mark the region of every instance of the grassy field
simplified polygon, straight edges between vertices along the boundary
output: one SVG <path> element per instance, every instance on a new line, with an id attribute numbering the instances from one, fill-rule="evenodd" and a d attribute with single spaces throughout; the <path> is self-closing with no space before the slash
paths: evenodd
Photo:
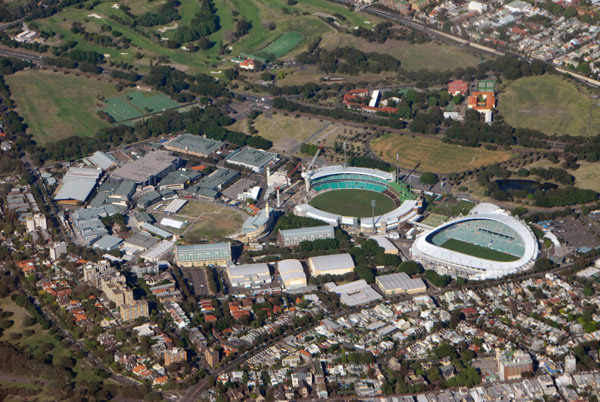
<path id="1" fill-rule="evenodd" d="M 0 340 L 16 344 L 24 348 L 32 355 L 41 350 L 48 350 L 47 354 L 52 355 L 53 359 L 59 358 L 65 356 L 72 356 L 72 352 L 66 348 L 47 330 L 42 329 L 39 323 L 29 327 L 24 327 L 24 319 L 31 316 L 26 310 L 15 303 L 9 298 L 0 299 L 0 306 L 3 312 L 12 312 L 13 314 L 9 319 L 14 321 L 14 325 L 4 331 L 3 335 Z M 76 375 L 75 382 L 86 381 L 93 381 L 98 380 L 93 369 L 86 360 L 80 360 L 74 368 Z M 17 341 L 11 339 L 11 334 L 22 334 L 25 329 L 33 330 L 34 334 L 30 336 L 23 336 Z M 35 400 L 48 401 L 54 401 L 53 395 L 44 392 Z"/>
<path id="2" fill-rule="evenodd" d="M 395 208 L 395 203 L 388 197 L 381 193 L 365 190 L 333 190 L 317 195 L 311 200 L 309 205 L 327 212 L 338 214 L 344 216 L 367 217 L 372 216 L 371 200 L 376 200 L 375 216 L 389 212 Z"/>
<path id="3" fill-rule="evenodd" d="M 566 79 L 552 75 L 545 75 L 518 79 L 509 85 L 499 98 L 499 111 L 512 126 L 539 130 L 547 134 L 563 134 L 589 136 L 598 134 L 598 128 L 600 124 L 600 109 L 584 90 L 579 89 L 572 83 Z"/>
<path id="4" fill-rule="evenodd" d="M 576 178 L 576 184 L 575 184 L 578 188 L 594 190 L 595 191 L 600 192 L 600 164 L 596 163 L 591 163 L 579 162 L 580 166 L 577 170 L 571 170 L 568 172 Z"/>
<path id="5" fill-rule="evenodd" d="M 107 106 L 100 109 L 108 114 L 117 122 L 138 118 L 151 113 L 156 113 L 177 107 L 179 104 L 171 99 L 166 95 L 161 93 L 155 94 L 146 94 L 138 92 L 134 92 L 118 96 L 104 99 Z"/>
<path id="6" fill-rule="evenodd" d="M 454 239 L 450 239 L 443 243 L 441 247 L 464 254 L 493 261 L 504 262 L 509 262 L 518 260 L 520 258 L 515 256 L 495 250 Z"/>
<path id="7" fill-rule="evenodd" d="M 351 11 L 343 6 L 330 3 L 325 0 L 308 0 L 300 2 L 294 6 L 289 6 L 278 0 L 216 0 L 215 5 L 220 21 L 221 29 L 208 37 L 216 45 L 207 50 L 191 53 L 183 49 L 170 49 L 162 45 L 161 41 L 151 40 L 145 35 L 156 35 L 162 39 L 167 39 L 173 36 L 175 25 L 179 28 L 189 26 L 200 6 L 199 0 L 182 0 L 179 9 L 180 19 L 159 27 L 140 28 L 145 34 L 139 32 L 114 20 L 111 16 L 127 18 L 122 10 L 113 8 L 113 2 L 102 2 L 90 10 L 69 7 L 61 13 L 48 18 L 36 21 L 43 30 L 53 35 L 47 42 L 54 45 L 76 40 L 76 49 L 91 50 L 107 55 L 110 60 L 123 61 L 134 65 L 144 71 L 148 69 L 152 60 L 162 56 L 168 57 L 171 65 L 193 73 L 212 69 L 222 63 L 223 58 L 236 57 L 242 52 L 251 53 L 259 51 L 269 44 L 275 45 L 280 37 L 287 38 L 294 33 L 300 35 L 301 39 L 296 45 L 300 47 L 305 46 L 317 37 L 331 34 L 334 30 L 317 16 L 321 14 L 342 16 L 344 22 L 352 26 L 360 25 L 371 26 L 365 15 Z M 82 35 L 71 32 L 71 25 L 75 22 L 82 23 L 87 32 L 101 33 L 101 25 L 109 25 L 113 31 L 121 32 L 123 36 L 131 41 L 131 47 L 127 49 L 107 48 L 85 40 Z M 242 38 L 235 38 L 235 25 L 233 10 L 253 24 L 250 32 Z M 127 3 L 136 15 L 158 8 L 162 2 L 149 2 L 145 0 L 131 0 Z M 218 55 L 222 45 L 230 49 L 230 56 Z M 139 52 L 145 56 L 141 60 L 134 56 Z M 267 27 L 271 22 L 275 24 L 275 29 L 271 30 Z"/>
<path id="8" fill-rule="evenodd" d="M 244 218 L 241 213 L 231 208 L 220 205 L 214 203 L 198 201 L 190 201 L 178 212 L 177 217 L 190 220 L 190 218 L 195 220 L 184 233 L 184 238 L 211 241 L 224 239 L 238 232 L 243 224 Z"/>
<path id="9" fill-rule="evenodd" d="M 451 70 L 459 67 L 476 66 L 480 59 L 476 56 L 458 47 L 449 45 L 441 45 L 433 42 L 417 45 L 413 45 L 406 41 L 388 40 L 383 44 L 375 43 L 371 43 L 364 39 L 344 34 L 337 33 L 326 38 L 322 41 L 322 46 L 327 49 L 333 49 L 339 47 L 350 46 L 365 52 L 374 52 L 388 54 L 400 60 L 403 68 L 410 71 L 417 71 L 423 69 L 442 71 L 445 70 Z"/>
<path id="10" fill-rule="evenodd" d="M 108 126 L 108 123 L 102 120 L 96 115 L 95 110 L 101 103 L 96 97 L 100 96 L 105 97 L 114 96 L 117 92 L 113 84 L 70 74 L 54 73 L 49 71 L 29 70 L 4 77 L 17 104 L 17 110 L 29 126 L 28 131 L 33 134 L 37 142 L 48 143 L 74 135 L 85 137 L 94 136 L 99 128 Z"/>
<path id="11" fill-rule="evenodd" d="M 452 198 L 430 206 L 431 211 L 442 215 L 451 216 L 467 215 L 475 206 L 475 203 L 467 201 Z"/>
<path id="12" fill-rule="evenodd" d="M 443 215 L 434 213 L 432 213 L 420 223 L 433 227 L 436 227 L 440 225 L 449 219 L 448 216 Z"/>
<path id="13" fill-rule="evenodd" d="M 259 135 L 273 142 L 276 149 L 288 151 L 290 153 L 298 152 L 300 145 L 305 142 L 309 142 L 312 136 L 318 137 L 320 133 L 328 132 L 327 128 L 335 126 L 329 122 L 313 118 L 286 116 L 282 113 L 263 113 L 256 118 L 253 126 L 257 130 Z M 233 130 L 238 130 L 249 134 L 248 121 L 244 120 L 237 123 L 233 126 Z"/>
<path id="14" fill-rule="evenodd" d="M 394 165 L 396 164 L 396 153 L 399 153 L 399 163 L 401 167 L 413 168 L 420 162 L 418 170 L 439 173 L 446 173 L 462 171 L 511 159 L 512 153 L 508 151 L 495 151 L 478 148 L 464 147 L 456 145 L 443 143 L 442 141 L 430 138 L 414 137 L 407 135 L 387 134 L 373 140 L 370 148 L 385 161 Z"/>
<path id="15" fill-rule="evenodd" d="M 275 58 L 279 58 L 283 56 L 295 48 L 303 39 L 303 35 L 299 33 L 295 32 L 286 32 L 266 47 L 255 54 L 256 56 L 268 58 L 270 55 L 274 55 Z"/>

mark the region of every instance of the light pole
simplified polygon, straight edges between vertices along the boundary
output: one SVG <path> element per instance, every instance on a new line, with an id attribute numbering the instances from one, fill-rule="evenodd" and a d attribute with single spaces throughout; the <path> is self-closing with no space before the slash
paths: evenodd
<path id="1" fill-rule="evenodd" d="M 376 205 L 376 201 L 375 200 L 371 200 L 372 214 L 373 231 L 375 231 L 372 233 L 376 233 L 376 230 L 374 216 L 374 210 Z"/>

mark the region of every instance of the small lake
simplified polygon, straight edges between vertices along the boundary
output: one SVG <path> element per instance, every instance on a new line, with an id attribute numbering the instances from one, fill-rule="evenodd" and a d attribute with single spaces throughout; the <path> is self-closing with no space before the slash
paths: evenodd
<path id="1" fill-rule="evenodd" d="M 533 193 L 539 189 L 545 191 L 549 189 L 554 189 L 558 187 L 556 184 L 546 182 L 542 183 L 532 180 L 505 179 L 501 179 L 499 180 L 495 180 L 501 190 L 506 192 L 515 191 L 525 191 L 528 193 Z"/>

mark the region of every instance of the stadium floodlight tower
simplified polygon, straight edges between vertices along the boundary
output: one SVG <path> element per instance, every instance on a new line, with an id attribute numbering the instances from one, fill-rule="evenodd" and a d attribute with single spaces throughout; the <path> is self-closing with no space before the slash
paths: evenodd
<path id="1" fill-rule="evenodd" d="M 307 194 L 310 190 L 310 171 L 317 158 L 319 154 L 322 149 L 322 146 L 320 146 L 314 156 L 309 165 L 305 168 L 303 166 L 303 170 L 301 174 L 305 181 L 306 192 Z"/>
<path id="2" fill-rule="evenodd" d="M 375 211 L 376 201 L 373 199 L 372 201 L 371 199 L 372 215 L 373 233 L 376 233 L 375 221 L 374 216 L 375 218 Z"/>

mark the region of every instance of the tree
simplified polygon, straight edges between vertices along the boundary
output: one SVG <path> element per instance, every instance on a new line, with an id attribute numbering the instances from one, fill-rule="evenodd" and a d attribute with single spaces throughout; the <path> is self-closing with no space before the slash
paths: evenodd
<path id="1" fill-rule="evenodd" d="M 430 172 L 426 172 L 422 174 L 421 175 L 419 179 L 421 183 L 425 184 L 432 185 L 436 184 L 439 180 L 439 177 L 435 174 Z"/>

